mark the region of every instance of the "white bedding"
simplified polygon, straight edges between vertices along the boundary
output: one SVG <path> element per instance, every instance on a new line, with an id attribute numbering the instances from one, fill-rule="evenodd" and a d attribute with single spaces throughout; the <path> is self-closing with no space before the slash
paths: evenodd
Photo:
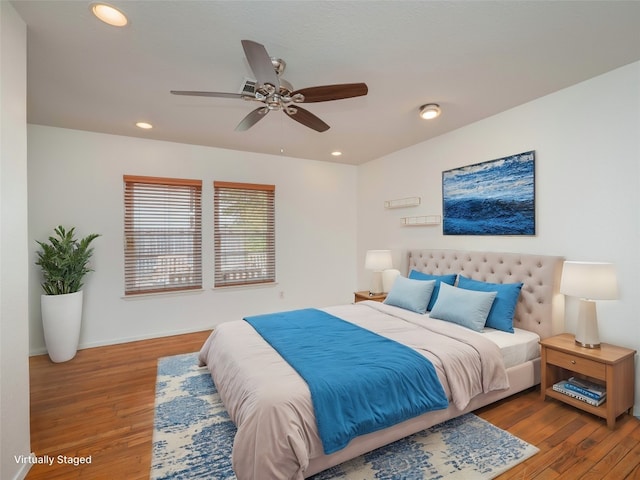
<path id="1" fill-rule="evenodd" d="M 492 341 L 498 346 L 503 357 L 505 368 L 510 368 L 523 363 L 540 357 L 539 343 L 540 339 L 539 334 L 518 328 L 514 328 L 514 333 L 509 333 L 491 328 L 485 327 L 479 335 Z M 428 318 L 428 314 L 425 315 L 412 312 L 387 305 L 368 300 L 361 303 L 388 313 L 393 314 L 417 324 L 421 324 L 429 322 L 438 322 L 449 323 L 436 319 Z M 341 307 L 331 307 L 324 310 L 331 312 L 334 311 L 339 312 Z M 459 328 L 469 332 L 470 330 L 460 326 Z M 366 328 L 366 323 L 360 325 Z"/>
<path id="2" fill-rule="evenodd" d="M 309 463 L 324 457 L 317 431 L 309 391 L 304 381 L 262 338 L 246 321 L 224 323 L 216 328 L 200 351 L 200 362 L 208 366 L 223 401 L 232 419 L 238 428 L 233 447 L 233 466 L 239 480 L 266 478 L 275 479 L 301 479 L 308 474 Z M 463 327 L 376 302 L 367 301 L 352 305 L 345 305 L 323 308 L 327 312 L 412 347 L 431 360 L 452 404 L 462 411 L 476 395 L 508 389 L 508 381 L 500 350 L 482 334 L 467 329 Z"/>
<path id="3" fill-rule="evenodd" d="M 491 340 L 498 345 L 502 354 L 506 368 L 510 368 L 530 360 L 533 360 L 540 357 L 540 350 L 539 345 L 540 337 L 536 333 L 516 328 L 514 328 L 515 333 L 509 333 L 489 328 L 485 328 L 482 333 L 483 336 Z"/>

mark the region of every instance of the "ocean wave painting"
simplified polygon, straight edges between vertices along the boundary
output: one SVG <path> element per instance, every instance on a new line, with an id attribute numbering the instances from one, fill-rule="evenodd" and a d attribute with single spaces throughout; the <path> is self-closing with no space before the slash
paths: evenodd
<path id="1" fill-rule="evenodd" d="M 535 235 L 535 200 L 534 175 L 535 151 L 530 151 L 498 159 L 445 171 L 442 175 L 443 197 L 443 234 L 448 235 Z"/>

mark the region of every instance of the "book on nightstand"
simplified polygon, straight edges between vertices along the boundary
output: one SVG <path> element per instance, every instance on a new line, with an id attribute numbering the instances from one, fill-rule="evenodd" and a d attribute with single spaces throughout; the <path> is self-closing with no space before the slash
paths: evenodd
<path id="1" fill-rule="evenodd" d="M 553 390 L 589 404 L 595 406 L 602 405 L 606 400 L 606 392 L 601 392 L 599 395 L 593 391 L 576 385 L 569 380 L 563 380 L 553 385 Z"/>
<path id="2" fill-rule="evenodd" d="M 567 381 L 566 387 L 575 392 L 580 393 L 596 400 L 600 400 L 606 396 L 606 387 L 590 381 L 574 377 L 570 377 Z"/>

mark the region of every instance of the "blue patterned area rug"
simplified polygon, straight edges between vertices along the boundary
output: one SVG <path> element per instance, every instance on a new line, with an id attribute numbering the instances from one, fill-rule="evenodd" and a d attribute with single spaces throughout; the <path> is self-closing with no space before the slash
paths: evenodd
<path id="1" fill-rule="evenodd" d="M 198 366 L 197 353 L 162 358 L 158 361 L 151 480 L 179 479 L 236 480 L 231 464 L 231 450 L 236 429 L 225 410 L 207 369 Z M 313 480 L 349 479 L 354 480 L 483 479 L 492 479 L 537 453 L 538 449 L 472 414 L 468 414 L 430 428 L 313 476 Z"/>

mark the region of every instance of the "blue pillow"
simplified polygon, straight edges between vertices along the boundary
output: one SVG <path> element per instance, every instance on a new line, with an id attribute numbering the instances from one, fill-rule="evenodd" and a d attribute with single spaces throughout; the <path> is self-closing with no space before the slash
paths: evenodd
<path id="1" fill-rule="evenodd" d="M 437 301 L 430 313 L 430 317 L 455 323 L 479 332 L 483 329 L 488 315 L 494 300 L 498 292 L 483 292 L 468 290 L 451 286 L 443 282 Z"/>
<path id="2" fill-rule="evenodd" d="M 490 291 L 497 291 L 497 295 L 487 319 L 486 326 L 514 334 L 513 320 L 519 296 L 523 283 L 498 284 L 483 282 L 467 278 L 460 274 L 459 279 L 458 287 L 470 290 L 487 292 Z"/>
<path id="3" fill-rule="evenodd" d="M 391 289 L 383 303 L 399 307 L 422 314 L 426 313 L 429 300 L 430 299 L 435 285 L 435 281 L 423 281 L 413 280 L 400 276 L 396 278 Z"/>
<path id="4" fill-rule="evenodd" d="M 440 283 L 443 282 L 450 285 L 454 285 L 456 280 L 456 274 L 438 275 L 432 275 L 423 273 L 412 269 L 409 275 L 409 279 L 424 280 L 436 280 L 435 286 L 432 295 L 431 299 L 427 308 L 428 311 L 432 310 L 433 307 L 437 299 L 440 287 Z"/>

